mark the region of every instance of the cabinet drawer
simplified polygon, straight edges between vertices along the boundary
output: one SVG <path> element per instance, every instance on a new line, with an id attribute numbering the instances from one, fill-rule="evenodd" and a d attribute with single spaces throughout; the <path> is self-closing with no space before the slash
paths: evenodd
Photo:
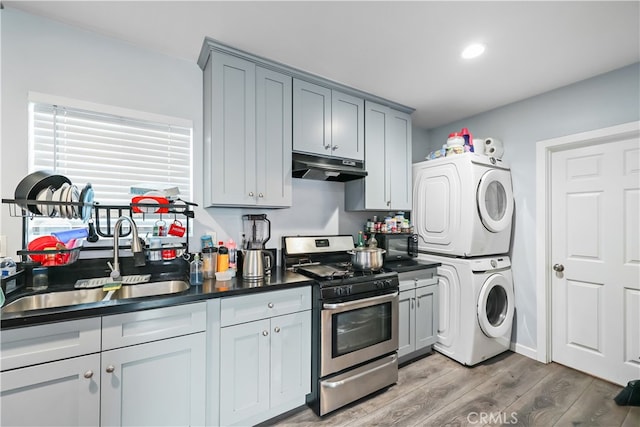
<path id="1" fill-rule="evenodd" d="M 198 303 L 115 315 L 103 317 L 102 330 L 102 345 L 104 350 L 127 346 L 204 331 L 206 327 L 206 302 Z"/>
<path id="2" fill-rule="evenodd" d="M 1 333 L 1 349 L 0 358 L 2 371 L 96 352 L 100 352 L 100 336 L 101 318 L 94 318 L 62 322 L 7 330 Z"/>
<path id="3" fill-rule="evenodd" d="M 297 287 L 292 289 L 273 291 L 269 291 L 257 294 L 225 298 L 221 302 L 221 325 L 222 327 L 297 312 L 311 309 L 311 289 L 308 285 L 307 287 Z"/>

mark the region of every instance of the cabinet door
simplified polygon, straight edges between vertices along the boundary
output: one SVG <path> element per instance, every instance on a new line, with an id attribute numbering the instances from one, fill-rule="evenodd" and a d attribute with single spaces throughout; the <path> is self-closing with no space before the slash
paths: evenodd
<path id="1" fill-rule="evenodd" d="M 256 189 L 257 204 L 262 206 L 279 207 L 291 207 L 292 201 L 292 77 L 257 66 L 256 71 L 256 131 L 257 145 L 256 174 L 257 178 Z"/>
<path id="2" fill-rule="evenodd" d="M 416 288 L 416 350 L 426 347 L 435 343 L 437 339 L 438 317 L 438 304 L 437 285 L 430 285 Z M 420 286 L 420 280 L 417 285 Z"/>
<path id="3" fill-rule="evenodd" d="M 409 115 L 395 110 L 390 110 L 388 117 L 389 138 L 386 145 L 387 175 L 390 180 L 390 207 L 394 210 L 412 210 L 412 166 L 411 168 L 412 154 L 411 119 Z"/>
<path id="4" fill-rule="evenodd" d="M 331 136 L 331 145 L 332 155 L 339 157 L 351 159 L 364 160 L 364 100 L 335 90 L 332 90 L 332 96 L 331 123 L 332 127 Z"/>
<path id="5" fill-rule="evenodd" d="M 401 357 L 411 353 L 416 349 L 415 342 L 415 292 L 413 289 L 400 292 L 399 295 L 399 342 L 398 357 Z"/>
<path id="6" fill-rule="evenodd" d="M 364 180 L 365 202 L 364 209 L 383 210 L 389 209 L 390 205 L 390 192 L 391 192 L 389 172 L 387 166 L 387 154 L 386 147 L 389 134 L 388 117 L 390 113 L 389 108 L 372 102 L 365 102 L 365 138 L 366 144 L 365 163 L 368 174 Z"/>
<path id="7" fill-rule="evenodd" d="M 220 349 L 221 353 L 220 374 L 220 425 L 241 424 L 244 420 L 269 410 L 269 405 L 270 345 L 270 320 L 266 319 L 222 328 L 220 334 Z"/>
<path id="8" fill-rule="evenodd" d="M 293 150 L 298 151 L 318 154 L 327 156 L 331 156 L 331 90 L 327 88 L 300 80 L 293 79 Z"/>
<path id="9" fill-rule="evenodd" d="M 102 380 L 101 425 L 133 426 L 200 425 L 205 424 L 205 359 L 205 333 L 204 332 L 102 352 Z"/>
<path id="10" fill-rule="evenodd" d="M 311 380 L 311 310 L 288 315 L 271 318 L 271 384 L 270 388 L 271 402 L 271 407 L 276 407 L 281 404 L 297 399 L 304 401 L 304 396 L 310 392 Z"/>
<path id="11" fill-rule="evenodd" d="M 205 171 L 205 183 L 209 191 L 205 191 L 208 205 L 240 205 L 255 204 L 256 185 L 255 112 L 256 108 L 255 87 L 255 64 L 230 55 L 214 52 L 206 68 L 211 67 L 211 74 L 210 84 L 205 72 Z M 210 118 L 208 112 L 208 104 L 211 104 Z"/>
<path id="12" fill-rule="evenodd" d="M 100 354 L 93 354 L 2 372 L 0 375 L 2 411 L 1 410 L 0 425 L 7 426 L 95 426 L 99 424 L 100 416 Z"/>

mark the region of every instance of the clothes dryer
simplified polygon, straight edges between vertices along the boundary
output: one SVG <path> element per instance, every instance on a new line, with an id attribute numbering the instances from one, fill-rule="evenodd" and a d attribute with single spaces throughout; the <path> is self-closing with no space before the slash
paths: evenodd
<path id="1" fill-rule="evenodd" d="M 468 257 L 509 253 L 514 203 L 510 169 L 501 160 L 474 153 L 467 153 L 413 164 L 413 202 L 412 219 L 418 239 L 418 250 L 451 256 Z"/>
<path id="2" fill-rule="evenodd" d="M 435 350 L 465 365 L 471 366 L 504 352 L 510 348 L 512 326 L 515 308 L 514 291 L 510 260 L 508 256 L 498 256 L 466 259 L 462 258 L 447 257 L 420 253 L 417 259 L 423 262 L 436 262 L 442 264 L 437 269 L 439 288 L 439 325 L 437 342 L 433 345 Z"/>

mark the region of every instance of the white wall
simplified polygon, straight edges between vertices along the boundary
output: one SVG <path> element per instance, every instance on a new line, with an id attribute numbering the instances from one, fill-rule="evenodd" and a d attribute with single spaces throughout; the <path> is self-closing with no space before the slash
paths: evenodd
<path id="1" fill-rule="evenodd" d="M 123 42 L 9 8 L 1 11 L 1 90 L 0 193 L 3 198 L 13 198 L 14 187 L 28 172 L 27 142 L 28 138 L 27 113 L 28 92 L 35 92 L 100 104 L 186 119 L 193 122 L 195 159 L 202 159 L 197 153 L 202 152 L 202 72 L 195 62 L 171 57 L 140 48 Z M 271 247 L 279 247 L 281 235 L 300 234 L 355 234 L 371 214 L 344 212 L 344 184 L 293 179 L 293 208 L 252 211 L 247 209 L 223 208 L 197 209 L 192 248 L 199 248 L 199 235 L 213 229 L 221 240 L 238 239 L 242 228 L 241 215 L 247 213 L 267 213 L 273 225 Z M 9 217 L 7 206 L 1 206 L 0 233 L 8 236 L 8 255 L 14 255 L 22 243 L 21 218 Z M 195 202 L 202 203 L 202 164 L 196 160 L 193 169 Z"/>
<path id="2" fill-rule="evenodd" d="M 514 336 L 517 346 L 522 346 L 524 351 L 536 349 L 536 327 L 535 214 L 535 146 L 536 142 L 552 138 L 629 122 L 640 119 L 640 63 L 632 65 L 519 102 L 430 130 L 428 138 L 431 146 L 427 148 L 413 145 L 414 159 L 421 159 L 431 151 L 441 147 L 450 132 L 466 127 L 477 137 L 496 137 L 503 140 L 505 147 L 504 159 L 511 167 L 515 201 L 515 222 L 511 252 L 516 302 L 516 318 Z"/>

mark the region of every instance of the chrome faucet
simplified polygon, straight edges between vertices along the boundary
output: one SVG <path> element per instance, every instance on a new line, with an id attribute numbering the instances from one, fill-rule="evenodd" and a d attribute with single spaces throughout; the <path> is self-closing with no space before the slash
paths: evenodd
<path id="1" fill-rule="evenodd" d="M 124 216 L 120 216 L 115 224 L 113 233 L 114 253 L 113 263 L 107 262 L 111 270 L 110 276 L 112 280 L 116 281 L 121 280 L 119 261 L 119 236 L 123 221 L 128 221 L 130 225 L 132 233 L 131 250 L 133 254 L 134 264 L 136 267 L 145 266 L 145 257 L 142 246 L 138 236 L 138 230 L 134 221 L 130 217 Z"/>

